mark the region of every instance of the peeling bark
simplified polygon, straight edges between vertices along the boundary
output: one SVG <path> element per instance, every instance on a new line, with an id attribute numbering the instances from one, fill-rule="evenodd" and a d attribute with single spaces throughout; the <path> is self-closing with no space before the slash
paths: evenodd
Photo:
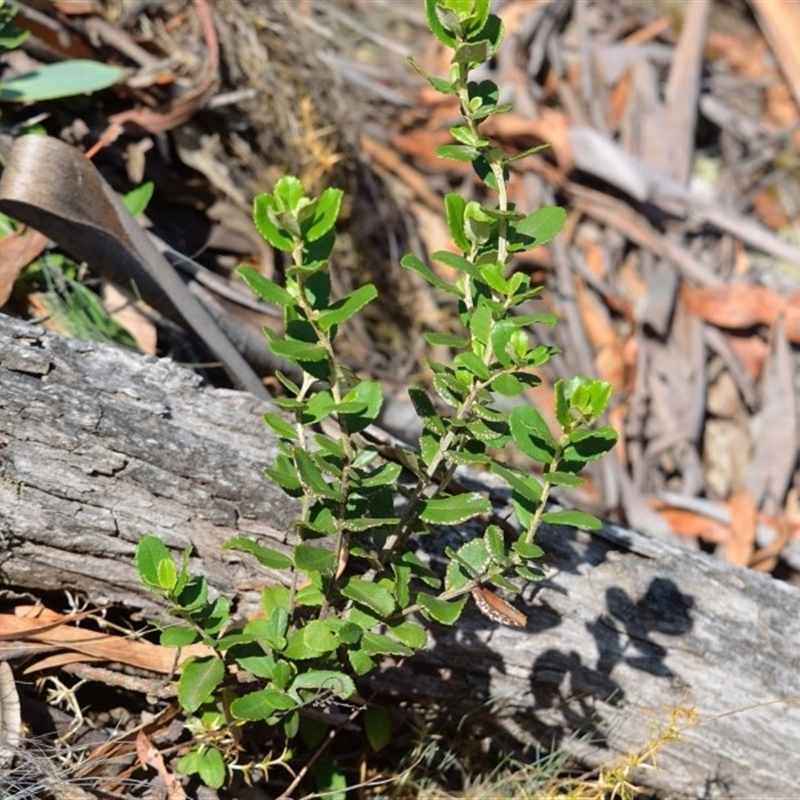
<path id="1" fill-rule="evenodd" d="M 659 770 L 642 775 L 643 783 L 675 797 L 787 798 L 795 794 L 800 767 L 800 589 L 611 525 L 592 535 L 558 528 L 544 530 L 539 539 L 548 554 L 548 580 L 527 588 L 517 605 L 530 617 L 527 631 L 501 627 L 470 611 L 454 629 L 434 628 L 429 649 L 398 667 L 388 667 L 375 680 L 395 698 L 443 704 L 466 713 L 493 697 L 495 720 L 521 743 L 540 735 L 554 736 L 590 764 L 601 764 L 642 745 L 653 726 L 667 722 L 669 711 L 682 703 L 697 708 L 699 724 L 685 732 L 682 743 L 667 746 L 659 758 Z M 284 547 L 295 506 L 259 474 L 274 456 L 274 442 L 258 417 L 268 406 L 243 393 L 202 388 L 198 378 L 167 361 L 140 356 L 112 346 L 66 340 L 0 315 L 0 575 L 6 584 L 37 590 L 66 589 L 83 592 L 96 603 L 117 602 L 148 615 L 159 610 L 138 581 L 132 562 L 136 541 L 150 532 L 178 551 L 190 544 L 195 548 L 194 564 L 218 591 L 241 597 L 240 612 L 256 607 L 260 586 L 276 578 L 236 553 L 220 553 L 220 545 L 231 535 L 246 535 Z M 568 736 L 577 731 L 592 735 L 579 741 Z"/>

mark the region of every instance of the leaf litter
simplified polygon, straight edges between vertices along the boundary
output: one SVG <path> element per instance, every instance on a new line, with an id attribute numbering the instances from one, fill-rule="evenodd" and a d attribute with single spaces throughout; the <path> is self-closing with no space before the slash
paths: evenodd
<path id="1" fill-rule="evenodd" d="M 622 437 L 613 457 L 594 468 L 583 491 L 562 489 L 561 500 L 682 544 L 798 583 L 800 572 L 800 518 L 797 499 L 798 355 L 800 340 L 800 238 L 798 234 L 800 61 L 796 52 L 800 4 L 765 0 L 675 3 L 634 0 L 589 0 L 572 3 L 511 0 L 495 4 L 506 25 L 506 46 L 482 76 L 496 81 L 515 111 L 492 120 L 491 133 L 511 153 L 545 142 L 550 148 L 515 163 L 510 197 L 526 213 L 544 204 L 564 204 L 570 216 L 559 240 L 519 258 L 516 266 L 547 287 L 543 303 L 563 324 L 533 333 L 564 351 L 528 399 L 552 419 L 549 397 L 555 380 L 579 372 L 603 378 L 615 386 L 610 420 Z M 406 384 L 431 382 L 424 358 L 447 358 L 446 347 L 427 348 L 422 332 L 455 330 L 455 312 L 446 299 L 397 265 L 402 253 L 428 254 L 449 246 L 440 195 L 454 188 L 473 198 L 481 189 L 463 165 L 437 160 L 433 148 L 448 141 L 456 107 L 422 83 L 403 60 L 410 53 L 431 72 L 446 72 L 442 51 L 427 42 L 421 11 L 414 4 L 372 0 L 253 3 L 171 0 L 161 5 L 53 3 L 51 21 L 34 29 L 54 60 L 89 58 L 126 67 L 126 79 L 86 103 L 3 108 L 6 129 L 33 121 L 92 155 L 96 165 L 121 192 L 150 179 L 158 188 L 146 217 L 157 236 L 228 285 L 236 283 L 232 269 L 243 260 L 279 281 L 283 264 L 251 228 L 250 199 L 285 173 L 299 174 L 315 191 L 332 183 L 345 190 L 344 230 L 334 278 L 343 292 L 369 280 L 380 286 L 379 304 L 347 331 L 345 357 L 354 368 L 381 381 L 394 402 L 385 421 L 396 433 L 414 434 L 403 395 Z M 55 622 L 47 637 L 32 621 L 26 631 L 12 612 L 15 647 L 42 648 L 67 672 L 90 667 L 89 660 L 125 662 L 133 642 L 110 632 L 78 644 L 68 619 Z M 11 311 L 25 314 L 34 301 L 15 289 L 15 280 L 42 245 L 21 232 L 10 237 L 0 277 L 0 296 Z M 149 309 L 136 300 L 138 339 L 177 349 Z M 254 333 L 277 319 L 229 300 L 219 300 L 228 314 Z M 171 778 L 159 760 L 154 730 L 147 731 L 127 749 Z M 27 62 L 3 57 L 7 70 L 37 67 L 37 51 L 26 49 Z M 37 17 L 25 6 L 19 24 Z M 447 265 L 432 264 L 447 281 Z"/>

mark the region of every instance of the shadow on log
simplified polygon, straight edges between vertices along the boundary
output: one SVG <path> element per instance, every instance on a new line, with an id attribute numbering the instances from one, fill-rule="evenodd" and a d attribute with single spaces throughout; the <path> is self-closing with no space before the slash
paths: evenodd
<path id="1" fill-rule="evenodd" d="M 800 589 L 608 524 L 595 534 L 549 528 L 538 539 L 547 552 L 548 580 L 526 589 L 518 605 L 530 618 L 527 631 L 500 627 L 469 611 L 455 628 L 434 628 L 429 649 L 399 666 L 389 666 L 372 681 L 395 699 L 448 706 L 453 713 L 470 713 L 491 700 L 494 722 L 523 745 L 540 738 L 561 743 L 591 766 L 641 747 L 654 727 L 665 724 L 671 710 L 683 703 L 698 709 L 697 725 L 661 752 L 658 770 L 638 776 L 644 784 L 673 797 L 787 798 L 796 796 L 800 771 Z M 260 587 L 278 578 L 238 554 L 219 551 L 230 535 L 246 535 L 284 547 L 296 506 L 261 476 L 262 468 L 273 459 L 274 443 L 259 418 L 266 405 L 242 393 L 204 388 L 196 377 L 167 361 L 140 356 L 115 347 L 62 339 L 0 314 L 0 576 L 5 584 L 30 590 L 78 590 L 97 603 L 120 603 L 145 616 L 160 611 L 139 583 L 132 563 L 136 541 L 146 534 L 157 535 L 178 551 L 190 544 L 195 548 L 194 568 L 203 571 L 218 591 L 239 597 L 241 615 L 257 607 Z"/>

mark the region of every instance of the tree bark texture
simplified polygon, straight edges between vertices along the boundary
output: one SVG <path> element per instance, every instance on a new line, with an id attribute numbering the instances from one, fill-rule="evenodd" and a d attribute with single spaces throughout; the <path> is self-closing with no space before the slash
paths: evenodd
<path id="1" fill-rule="evenodd" d="M 659 769 L 637 776 L 664 795 L 685 798 L 796 798 L 800 789 L 800 589 L 609 524 L 593 534 L 553 528 L 542 530 L 539 541 L 547 552 L 547 580 L 525 588 L 518 605 L 530 618 L 527 631 L 498 626 L 470 610 L 454 628 L 434 627 L 428 649 L 399 666 L 390 666 L 371 680 L 397 699 L 449 707 L 454 713 L 469 713 L 491 700 L 491 719 L 520 742 L 554 738 L 592 766 L 643 746 L 650 732 L 681 704 L 697 708 L 697 723 L 659 754 Z M 226 538 L 241 534 L 285 548 L 296 505 L 260 475 L 274 455 L 274 442 L 259 416 L 269 406 L 243 393 L 204 388 L 196 377 L 168 361 L 135 354 L 113 346 L 66 340 L 0 314 L 0 578 L 5 584 L 33 590 L 78 590 L 96 603 L 122 603 L 144 615 L 160 611 L 138 580 L 132 561 L 136 543 L 145 534 L 155 534 L 177 551 L 194 546 L 193 568 L 205 573 L 214 589 L 238 598 L 241 615 L 257 607 L 259 588 L 277 578 L 240 555 L 219 550 Z"/>

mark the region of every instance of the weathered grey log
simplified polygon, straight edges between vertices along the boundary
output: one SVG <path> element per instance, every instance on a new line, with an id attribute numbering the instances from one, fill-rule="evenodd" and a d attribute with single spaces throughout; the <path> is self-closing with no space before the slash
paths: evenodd
<path id="1" fill-rule="evenodd" d="M 642 746 L 650 728 L 666 721 L 670 710 L 682 703 L 697 707 L 699 724 L 660 754 L 660 770 L 642 775 L 645 784 L 676 797 L 791 798 L 800 793 L 800 589 L 609 525 L 596 535 L 549 529 L 540 538 L 548 553 L 549 578 L 529 591 L 522 606 L 530 618 L 528 631 L 499 627 L 471 612 L 453 629 L 436 629 L 429 650 L 381 675 L 381 684 L 399 697 L 449 705 L 455 711 L 472 711 L 494 698 L 496 719 L 520 741 L 543 734 L 561 739 L 576 731 L 591 732 L 590 738 L 567 745 L 592 765 Z M 274 454 L 271 439 L 258 417 L 267 406 L 245 394 L 203 388 L 195 377 L 167 361 L 139 356 L 115 347 L 66 340 L 0 315 L 0 575 L 5 583 L 39 590 L 64 588 L 83 592 L 95 602 L 121 602 L 150 614 L 156 608 L 139 583 L 131 562 L 137 539 L 150 532 L 179 550 L 192 543 L 198 565 L 219 591 L 242 596 L 244 609 L 256 604 L 259 587 L 273 578 L 236 554 L 220 553 L 220 544 L 236 533 L 284 544 L 294 505 L 259 475 Z"/>

